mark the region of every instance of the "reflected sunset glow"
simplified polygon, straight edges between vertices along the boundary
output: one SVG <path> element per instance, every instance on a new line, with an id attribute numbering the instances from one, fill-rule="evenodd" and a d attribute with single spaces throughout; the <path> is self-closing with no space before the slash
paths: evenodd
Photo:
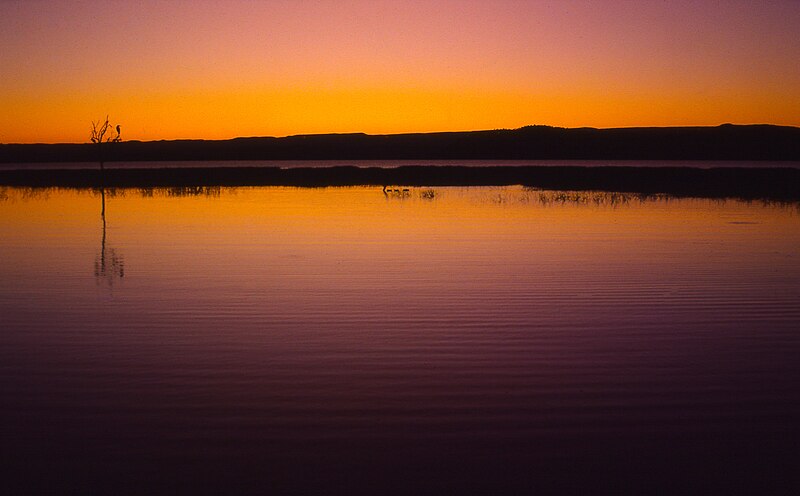
<path id="1" fill-rule="evenodd" d="M 529 190 L 521 187 L 412 187 L 385 195 L 380 187 L 304 188 L 281 187 L 124 189 L 98 190 L 0 188 L 0 232 L 14 233 L 0 238 L 0 386 L 8 406 L 0 410 L 6 461 L 23 490 L 64 486 L 150 494 L 179 480 L 179 494 L 267 492 L 361 494 L 422 494 L 435 485 L 459 494 L 561 494 L 566 480 L 597 494 L 619 494 L 619 489 L 688 487 L 699 479 L 715 489 L 734 483 L 779 494 L 796 472 L 794 427 L 800 414 L 798 354 L 800 213 L 797 203 L 770 203 L 609 193 Z"/>

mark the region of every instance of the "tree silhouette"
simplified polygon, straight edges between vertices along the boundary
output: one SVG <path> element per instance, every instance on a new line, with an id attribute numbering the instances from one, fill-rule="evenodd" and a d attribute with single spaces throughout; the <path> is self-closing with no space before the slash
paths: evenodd
<path id="1" fill-rule="evenodd" d="M 96 143 L 98 146 L 98 156 L 100 163 L 100 169 L 104 170 L 104 156 L 105 148 L 107 143 L 121 142 L 121 136 L 120 125 L 116 125 L 113 130 L 110 129 L 109 118 L 107 114 L 104 122 L 99 121 L 92 121 L 92 127 L 90 137 L 92 143 Z M 115 129 L 116 134 L 113 133 Z"/>

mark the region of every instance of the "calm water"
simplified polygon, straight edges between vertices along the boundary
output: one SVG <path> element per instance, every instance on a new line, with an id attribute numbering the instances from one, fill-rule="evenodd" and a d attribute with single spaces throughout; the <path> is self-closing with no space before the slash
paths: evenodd
<path id="1" fill-rule="evenodd" d="M 800 209 L 797 205 L 530 191 L 520 188 L 438 188 L 384 196 L 379 188 L 271 188 L 105 191 L 105 223 L 101 217 L 102 197 L 99 191 L 0 189 L 0 376 L 3 485 L 16 492 L 173 494 L 177 492 L 457 493 L 525 494 L 540 489 L 547 493 L 791 493 L 800 488 Z"/>
<path id="2" fill-rule="evenodd" d="M 105 164 L 106 168 L 128 169 L 133 168 L 179 168 L 202 167 L 275 167 L 287 168 L 348 166 L 389 168 L 410 165 L 439 166 L 470 166 L 475 167 L 498 166 L 577 166 L 588 167 L 611 166 L 644 167 L 683 167 L 706 168 L 732 167 L 739 168 L 800 168 L 800 162 L 794 161 L 714 161 L 682 160 L 678 161 L 660 160 L 430 160 L 408 159 L 406 160 L 271 160 L 249 161 L 155 161 L 133 162 L 109 162 Z M 0 169 L 98 169 L 98 162 L 60 162 L 56 163 L 0 163 Z"/>

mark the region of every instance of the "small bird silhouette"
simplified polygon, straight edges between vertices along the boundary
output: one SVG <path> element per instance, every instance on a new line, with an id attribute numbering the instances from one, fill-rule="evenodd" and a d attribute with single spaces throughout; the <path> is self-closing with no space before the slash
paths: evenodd
<path id="1" fill-rule="evenodd" d="M 120 133 L 120 125 L 117 125 L 116 127 L 116 131 L 119 136 Z"/>

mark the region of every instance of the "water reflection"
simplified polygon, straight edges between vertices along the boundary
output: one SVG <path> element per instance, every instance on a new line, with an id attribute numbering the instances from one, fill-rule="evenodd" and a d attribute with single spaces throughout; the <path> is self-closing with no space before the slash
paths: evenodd
<path id="1" fill-rule="evenodd" d="M 99 255 L 95 257 L 94 271 L 94 275 L 98 283 L 104 283 L 111 287 L 114 283 L 116 279 L 121 279 L 124 277 L 125 267 L 123 256 L 113 248 L 107 245 L 106 195 L 106 188 L 100 188 L 101 204 L 101 211 L 100 215 L 102 224 L 102 228 L 101 247 Z M 111 193 L 116 195 L 116 192 Z"/>
<path id="2" fill-rule="evenodd" d="M 354 188 L 223 188 L 52 190 L 9 189 L 0 214 L 0 254 L 0 386 L 6 406 L 0 413 L 6 459 L 51 485 L 88 480 L 86 492 L 113 493 L 121 481 L 146 481 L 129 492 L 149 493 L 152 473 L 212 486 L 207 479 L 225 473 L 218 492 L 237 492 L 225 483 L 240 480 L 281 493 L 317 493 L 339 484 L 338 473 L 378 479 L 383 473 L 461 493 L 478 487 L 488 494 L 529 494 L 537 490 L 517 481 L 538 478 L 547 494 L 548 480 L 583 476 L 594 492 L 609 493 L 608 486 L 633 479 L 622 493 L 686 492 L 668 482 L 690 470 L 728 482 L 733 474 L 755 474 L 768 482 L 796 472 L 796 420 L 799 416 L 800 226 L 795 210 L 733 201 L 672 199 L 589 192 L 550 192 L 511 187 L 461 188 L 435 187 L 432 201 L 414 187 L 405 199 L 386 201 L 380 186 Z M 271 473 L 291 474 L 285 486 L 266 479 Z M 99 291 L 87 271 L 94 255 Z M 119 249 L 136 269 L 126 276 Z M 110 485 L 92 492 L 97 477 L 105 477 Z M 108 284 L 115 285 L 113 304 L 107 303 Z M 98 209 L 103 230 L 97 248 Z M 354 492 L 381 492 L 378 484 Z"/>
<path id="3" fill-rule="evenodd" d="M 188 186 L 184 187 L 154 188 L 138 188 L 138 192 L 141 197 L 154 197 L 158 196 L 175 197 L 217 197 L 221 197 L 222 188 L 218 186 Z"/>
<path id="4" fill-rule="evenodd" d="M 647 195 L 611 192 L 591 192 L 571 191 L 545 192 L 543 191 L 538 193 L 538 202 L 543 205 L 564 204 L 586 204 L 615 206 L 626 205 L 633 201 L 657 201 L 666 199 L 666 195 Z"/>
<path id="5" fill-rule="evenodd" d="M 406 188 L 395 186 L 384 185 L 382 189 L 383 194 L 387 200 L 394 199 L 406 199 L 410 198 L 411 192 L 410 188 Z"/>
<path id="6" fill-rule="evenodd" d="M 98 284 L 104 284 L 111 288 L 119 280 L 123 279 L 125 275 L 125 262 L 124 257 L 117 248 L 110 246 L 108 239 L 107 212 L 106 207 L 106 198 L 126 197 L 128 192 L 135 192 L 142 198 L 166 197 L 171 198 L 196 197 L 217 198 L 221 196 L 222 189 L 217 186 L 190 186 L 186 187 L 154 188 L 140 188 L 136 190 L 130 190 L 115 188 L 99 188 L 100 199 L 101 203 L 100 214 L 102 229 L 100 252 L 95 258 L 94 269 L 94 275 Z M 47 190 L 31 190 L 27 193 L 32 197 L 38 194 L 45 195 Z"/>
<path id="7" fill-rule="evenodd" d="M 440 200 L 450 196 L 457 191 L 471 191 L 468 195 L 473 202 L 514 205 L 526 204 L 544 206 L 566 205 L 608 207 L 629 206 L 638 204 L 666 203 L 674 201 L 697 199 L 721 205 L 731 202 L 755 206 L 784 208 L 800 212 L 800 202 L 768 199 L 681 197 L 665 194 L 649 194 L 625 192 L 560 190 L 544 190 L 532 187 L 499 186 L 422 188 L 410 188 L 402 186 L 387 186 L 380 190 L 387 199 L 426 200 Z M 189 198 L 193 197 L 220 198 L 224 195 L 230 196 L 250 188 L 244 187 L 197 186 L 177 187 L 118 188 L 112 187 L 97 189 L 55 187 L 0 187 L 0 201 L 14 201 L 47 200 L 53 194 L 69 191 L 81 194 L 100 192 L 102 211 L 105 198 L 126 198 L 132 196 L 140 198 Z M 309 188 L 285 187 L 275 187 L 302 190 Z M 360 189 L 357 185 L 345 189 Z M 340 188 L 310 188 L 335 190 Z"/>

